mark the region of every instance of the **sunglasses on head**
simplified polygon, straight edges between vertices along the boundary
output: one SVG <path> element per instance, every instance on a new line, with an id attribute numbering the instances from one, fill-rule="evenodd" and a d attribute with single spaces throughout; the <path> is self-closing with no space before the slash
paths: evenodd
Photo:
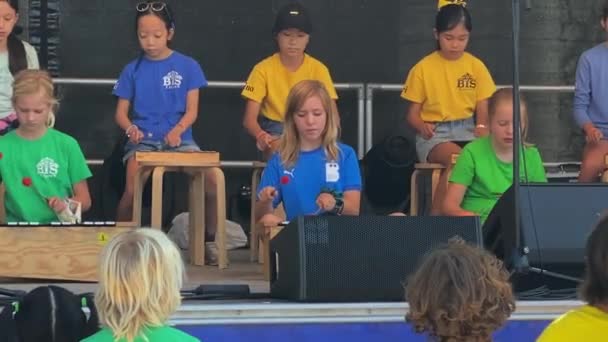
<path id="1" fill-rule="evenodd" d="M 136 10 L 139 12 L 145 12 L 151 9 L 152 11 L 159 12 L 165 10 L 166 6 L 167 5 L 163 2 L 141 2 L 136 5 Z"/>

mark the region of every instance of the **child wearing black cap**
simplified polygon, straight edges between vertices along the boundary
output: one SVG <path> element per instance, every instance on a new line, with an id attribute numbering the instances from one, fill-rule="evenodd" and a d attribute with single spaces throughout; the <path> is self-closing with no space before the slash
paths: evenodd
<path id="1" fill-rule="evenodd" d="M 277 141 L 283 130 L 283 122 L 287 96 L 292 86 L 303 80 L 317 80 L 323 83 L 333 100 L 333 105 L 337 114 L 337 107 L 335 101 L 338 97 L 328 68 L 321 62 L 304 52 L 309 42 L 312 25 L 308 11 L 298 2 L 291 2 L 279 10 L 272 32 L 277 43 L 278 52 L 256 64 L 250 74 L 241 95 L 246 99 L 246 106 L 243 124 L 250 135 L 256 139 L 258 149 L 264 153 L 264 159 L 268 159 L 273 150 Z M 262 118 L 258 121 L 258 117 L 261 113 Z"/>

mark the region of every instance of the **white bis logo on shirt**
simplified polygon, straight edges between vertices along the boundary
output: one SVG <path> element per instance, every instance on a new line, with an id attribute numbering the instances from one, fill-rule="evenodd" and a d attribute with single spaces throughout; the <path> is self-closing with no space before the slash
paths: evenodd
<path id="1" fill-rule="evenodd" d="M 180 87 L 182 82 L 183 77 L 176 71 L 170 71 L 168 74 L 163 77 L 163 86 L 167 89 L 175 89 Z"/>
<path id="2" fill-rule="evenodd" d="M 37 172 L 40 176 L 44 178 L 57 177 L 59 166 L 53 159 L 46 157 L 45 157 L 38 162 L 36 166 Z"/>

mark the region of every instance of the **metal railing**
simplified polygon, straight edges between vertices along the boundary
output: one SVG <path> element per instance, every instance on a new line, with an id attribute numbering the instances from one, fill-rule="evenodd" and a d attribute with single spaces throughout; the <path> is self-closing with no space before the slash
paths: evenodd
<path id="1" fill-rule="evenodd" d="M 357 152 L 359 159 L 363 158 L 366 152 L 370 150 L 373 145 L 373 135 L 374 93 L 377 91 L 402 91 L 403 84 L 357 83 L 336 83 L 335 86 L 337 90 L 349 90 L 357 92 Z M 112 86 L 116 83 L 116 79 L 109 79 L 93 78 L 89 79 L 79 78 L 57 78 L 53 80 L 56 84 L 69 85 L 105 85 Z M 556 92 L 565 93 L 574 91 L 574 86 L 547 86 L 521 85 L 520 90 L 527 92 Z M 243 87 L 246 83 L 239 81 L 208 81 L 208 88 L 227 89 L 238 89 Z M 221 166 L 232 168 L 249 168 L 253 167 L 253 161 L 223 161 Z M 103 160 L 90 159 L 88 161 L 90 165 L 98 165 L 103 164 Z M 497 85 L 498 88 L 508 87 L 510 85 Z"/>
<path id="2" fill-rule="evenodd" d="M 363 158 L 365 151 L 364 131 L 365 127 L 365 84 L 361 83 L 335 83 L 334 85 L 337 90 L 348 90 L 357 92 L 357 152 L 359 159 Z M 93 78 L 89 79 L 77 78 L 55 78 L 54 81 L 56 84 L 67 85 L 83 85 L 112 86 L 116 83 L 117 79 L 109 79 Z M 245 84 L 245 82 L 237 81 L 209 81 L 207 88 L 230 89 L 241 89 Z M 225 167 L 247 167 L 254 161 L 233 161 L 228 163 Z M 99 160 L 88 160 L 91 165 L 99 164 Z"/>
<path id="3" fill-rule="evenodd" d="M 369 83 L 366 86 L 365 102 L 366 100 L 365 117 L 365 152 L 369 151 L 373 145 L 373 99 L 375 91 L 401 91 L 403 88 L 403 84 L 387 84 Z M 521 91 L 530 92 L 574 92 L 574 86 L 545 86 L 523 85 L 519 87 Z M 497 88 L 501 88 L 510 87 L 510 85 L 498 85 Z M 405 119 L 405 112 L 404 114 L 404 121 Z"/>

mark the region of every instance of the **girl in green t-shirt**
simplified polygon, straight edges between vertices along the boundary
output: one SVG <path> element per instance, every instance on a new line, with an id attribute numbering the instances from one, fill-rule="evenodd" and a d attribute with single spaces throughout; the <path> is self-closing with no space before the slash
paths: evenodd
<path id="1" fill-rule="evenodd" d="M 54 94 L 54 85 L 48 72 L 37 70 L 23 70 L 16 75 L 13 85 L 12 103 L 15 108 L 19 127 L 0 138 L 0 176 L 6 188 L 4 203 L 7 223 L 26 222 L 44 224 L 60 221 L 78 222 L 80 215 L 62 215 L 79 205 L 82 213 L 90 208 L 91 202 L 87 181 L 91 174 L 79 144 L 74 138 L 53 128 L 54 120 L 53 110 L 57 103 Z"/>
<path id="2" fill-rule="evenodd" d="M 473 141 L 464 147 L 450 176 L 448 190 L 442 207 L 444 215 L 459 216 L 480 216 L 483 223 L 500 197 L 512 185 L 513 165 L 513 93 L 511 88 L 505 88 L 495 92 L 489 100 L 490 135 Z M 539 152 L 537 148 L 525 143 L 527 128 L 527 112 L 524 100 L 520 98 L 521 124 L 521 134 L 524 145 L 523 152 L 520 156 L 520 173 L 522 182 L 547 182 L 545 172 Z"/>

